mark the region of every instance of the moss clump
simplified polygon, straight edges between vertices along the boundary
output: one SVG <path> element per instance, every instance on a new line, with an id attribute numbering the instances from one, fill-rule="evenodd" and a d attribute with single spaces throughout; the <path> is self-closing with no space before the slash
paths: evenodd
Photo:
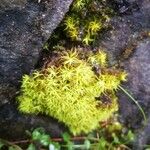
<path id="1" fill-rule="evenodd" d="M 94 40 L 98 33 L 100 31 L 107 27 L 110 19 L 110 15 L 111 17 L 113 13 L 112 8 L 108 7 L 108 2 L 105 0 L 75 0 L 69 12 L 64 21 L 65 29 L 67 36 L 71 38 L 71 40 L 76 41 L 80 41 L 87 45 L 94 41 Z"/>
<path id="2" fill-rule="evenodd" d="M 42 113 L 53 117 L 64 123 L 69 127 L 70 131 L 74 134 L 79 134 L 82 132 L 87 133 L 99 126 L 99 121 L 103 121 L 109 118 L 118 108 L 117 99 L 114 92 L 117 88 L 121 81 L 125 79 L 126 74 L 123 72 L 107 69 L 106 56 L 105 52 L 99 51 L 95 54 L 87 55 L 74 48 L 70 51 L 66 51 L 60 54 L 59 55 L 55 62 L 54 61 L 49 63 L 49 67 L 44 69 L 40 72 L 34 72 L 31 76 L 27 75 L 23 76 L 22 89 L 22 94 L 18 98 L 19 106 L 19 110 L 26 113 L 31 113 L 35 114 Z"/>

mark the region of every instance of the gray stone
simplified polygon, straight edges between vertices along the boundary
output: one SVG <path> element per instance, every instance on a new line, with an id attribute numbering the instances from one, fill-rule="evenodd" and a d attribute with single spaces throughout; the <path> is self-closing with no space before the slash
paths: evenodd
<path id="1" fill-rule="evenodd" d="M 72 0 L 40 0 L 42 1 L 34 0 L 12 0 L 14 1 L 6 0 L 1 0 L 0 5 L 0 135 L 6 137 L 21 137 L 24 133 L 25 129 L 30 129 L 31 127 L 47 125 L 49 130 L 57 124 L 51 126 L 51 122 L 50 119 L 43 119 L 43 117 L 34 117 L 26 116 L 22 114 L 16 115 L 17 111 L 15 110 L 18 108 L 13 106 L 14 99 L 16 95 L 21 82 L 21 79 L 24 74 L 29 74 L 35 67 L 39 58 L 41 50 L 43 45 L 48 39 L 53 31 L 58 25 L 61 21 L 68 10 Z M 8 110 L 9 114 L 8 112 L 2 110 Z M 10 108 L 14 107 L 14 110 Z"/>
<path id="2" fill-rule="evenodd" d="M 118 13 L 121 15 L 112 18 L 111 23 L 113 29 L 105 33 L 96 41 L 95 46 L 100 47 L 108 52 L 110 56 L 110 64 L 112 65 L 119 61 L 121 67 L 125 69 L 128 73 L 128 82 L 123 85 L 123 86 L 139 103 L 145 112 L 148 118 L 150 118 L 150 109 L 149 111 L 150 105 L 150 37 L 149 33 L 150 29 L 150 0 L 116 0 L 115 7 L 119 9 Z M 133 129 L 137 132 L 137 138 L 134 149 L 139 150 L 143 149 L 143 145 L 148 143 L 150 132 L 150 127 L 148 124 L 144 127 L 143 121 L 143 117 L 140 111 L 135 103 L 127 96 L 122 91 L 118 91 L 119 99 L 121 120 L 129 127 Z"/>
<path id="3" fill-rule="evenodd" d="M 110 59 L 112 64 L 116 63 L 120 58 L 120 56 L 125 50 L 126 49 L 130 47 L 134 47 L 141 36 L 142 36 L 143 32 L 145 32 L 149 31 L 150 27 L 150 4 L 149 0 L 123 0 L 115 0 L 117 1 L 115 6 L 113 6 L 117 9 L 119 9 L 119 7 L 126 7 L 126 11 L 123 13 L 119 12 L 117 12 L 121 14 L 118 16 L 116 16 L 111 19 L 111 23 L 112 29 L 107 32 L 103 33 L 103 35 L 100 34 L 100 36 L 97 40 L 94 45 L 96 47 L 100 47 L 103 49 L 104 49 L 110 53 Z M 124 2 L 124 1 L 128 2 L 127 4 L 122 2 Z"/>
<path id="4" fill-rule="evenodd" d="M 150 58 L 150 38 L 148 38 L 138 43 L 138 45 L 133 55 L 128 60 L 124 61 L 123 65 L 125 69 L 128 73 L 128 82 L 125 84 L 127 85 L 126 88 L 129 92 L 130 93 L 131 92 L 133 96 L 139 103 L 143 108 L 148 115 L 150 113 L 149 109 L 150 105 Z M 129 97 L 122 96 L 120 97 L 121 101 L 121 111 L 124 119 L 125 118 L 130 118 L 129 122 L 132 123 L 132 127 L 139 126 L 140 126 L 140 123 L 138 123 L 139 119 L 140 117 L 141 119 L 141 115 L 136 105 L 130 102 L 131 101 L 129 98 Z M 138 114 L 138 118 L 137 116 Z"/>
<path id="5" fill-rule="evenodd" d="M 31 0 L 23 1 L 15 0 L 11 2 L 6 0 L 3 0 L 3 3 L 0 4 L 1 9 L 0 14 L 0 83 L 12 83 L 13 85 L 17 85 L 23 74 L 28 73 L 33 69 L 36 64 L 39 57 L 40 52 L 44 43 L 48 39 L 52 32 L 57 26 L 63 18 L 63 17 L 69 8 L 70 3 L 71 4 L 72 0 L 64 1 L 59 0 L 55 1 L 51 0 L 52 1 L 41 0 L 41 2 Z"/>
<path id="6" fill-rule="evenodd" d="M 9 140 L 13 140 L 24 139 L 29 138 L 26 133 L 26 129 L 27 130 L 31 132 L 34 129 L 41 127 L 47 132 L 49 133 L 51 137 L 60 137 L 62 133 L 66 131 L 67 130 L 64 126 L 63 124 L 59 123 L 55 119 L 40 115 L 26 115 L 19 113 L 16 109 L 16 105 L 12 104 L 6 104 L 0 107 L 1 112 L 0 115 L 1 122 L 0 120 L 0 138 L 3 138 Z"/>
<path id="7" fill-rule="evenodd" d="M 138 102 L 143 109 L 145 113 L 149 118 L 150 116 L 150 109 L 149 111 L 150 103 L 150 38 L 149 38 L 139 42 L 133 55 L 133 56 L 124 62 L 124 67 L 128 73 L 128 81 L 124 87 L 125 87 Z M 144 145 L 148 144 L 149 137 L 150 133 L 150 128 L 149 121 L 145 126 L 142 121 L 143 117 L 141 112 L 135 103 L 132 102 L 130 98 L 122 93 L 121 95 L 120 93 L 120 110 L 123 120 L 128 126 L 133 128 L 137 130 L 138 134 L 138 137 L 135 144 L 137 150 L 142 150 Z"/>

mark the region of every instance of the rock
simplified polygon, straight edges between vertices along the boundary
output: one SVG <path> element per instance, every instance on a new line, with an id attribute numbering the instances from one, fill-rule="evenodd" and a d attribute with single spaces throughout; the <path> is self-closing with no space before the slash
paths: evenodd
<path id="1" fill-rule="evenodd" d="M 150 4 L 149 0 L 117 0 L 113 7 L 118 10 L 119 16 L 115 16 L 111 21 L 112 29 L 108 31 L 98 38 L 94 46 L 96 46 L 106 50 L 110 56 L 110 64 L 112 65 L 117 62 L 121 62 L 121 66 L 128 72 L 128 82 L 122 86 L 139 102 L 139 104 L 144 110 L 149 119 L 150 117 L 150 109 L 149 111 L 150 105 L 150 33 L 149 35 L 150 27 Z M 130 98 L 123 93 L 124 92 L 118 91 L 120 107 L 121 120 L 129 127 L 133 129 L 137 132 L 137 139 L 135 145 L 136 145 L 135 149 L 139 148 L 139 150 L 143 148 L 143 145 L 148 143 L 150 133 L 150 126 L 148 125 L 144 127 L 143 122 L 143 117 L 141 113 L 136 104 L 132 102 Z"/>
<path id="2" fill-rule="evenodd" d="M 6 0 L 1 0 L 0 7 L 0 107 L 4 109 L 0 109 L 0 133 L 1 137 L 7 135 L 7 137 L 21 137 L 21 134 L 25 134 L 24 133 L 23 129 L 29 129 L 36 124 L 43 126 L 51 124 L 51 120 L 47 118 L 46 120 L 41 117 L 32 117 L 21 114 L 15 116 L 18 112 L 16 107 L 12 109 L 13 102 L 19 88 L 23 74 L 29 74 L 35 67 L 39 58 L 41 50 L 43 45 L 48 39 L 51 34 L 61 21 L 68 10 L 72 0 L 64 0 L 66 1 L 58 0 L 41 0 L 39 3 L 38 0 L 12 0 L 14 1 Z M 7 112 L 2 110 L 8 110 L 8 115 Z M 34 124 L 34 122 L 39 122 L 39 124 L 37 123 Z M 6 125 L 6 127 L 3 126 Z"/>
<path id="3" fill-rule="evenodd" d="M 150 38 L 148 38 L 144 40 L 138 43 L 138 44 L 133 55 L 127 60 L 123 62 L 124 67 L 125 69 L 128 73 L 128 77 L 127 88 L 130 93 L 130 90 L 133 94 L 135 99 L 136 99 L 139 101 L 140 105 L 144 107 L 147 113 L 149 113 L 150 99 L 150 58 Z M 132 120 L 133 118 L 132 122 L 137 121 L 135 120 L 139 118 L 134 116 L 138 115 L 137 114 L 132 112 L 132 110 L 128 110 L 128 108 L 134 110 L 134 105 L 133 108 L 125 105 L 127 105 L 126 100 L 120 100 L 122 101 L 121 104 L 123 109 L 122 114 L 126 114 L 131 113 L 129 116 L 133 117 Z M 125 110 L 126 107 L 127 113 Z M 125 98 L 128 99 L 130 98 Z M 121 99 L 123 99 L 122 97 Z M 135 107 L 137 107 L 136 105 Z"/>
<path id="4" fill-rule="evenodd" d="M 17 106 L 13 104 L 6 104 L 0 107 L 1 112 L 0 115 L 1 120 L 0 123 L 0 138 L 5 138 L 3 139 L 11 140 L 24 139 L 29 138 L 26 133 L 27 130 L 31 132 L 33 129 L 41 127 L 45 129 L 45 131 L 49 133 L 51 137 L 60 137 L 61 134 L 67 130 L 64 126 L 64 125 L 60 123 L 58 124 L 57 120 L 55 120 L 55 119 L 40 115 L 24 115 L 18 112 L 16 108 Z"/>
<path id="5" fill-rule="evenodd" d="M 114 0 L 117 2 L 112 2 L 114 6 L 114 8 L 119 14 L 119 16 L 116 16 L 112 18 L 110 24 L 111 22 L 112 29 L 100 35 L 97 39 L 97 40 L 93 46 L 96 47 L 100 47 L 104 49 L 110 53 L 110 56 L 111 64 L 113 64 L 120 59 L 120 55 L 126 50 L 124 49 L 133 48 L 133 50 L 136 45 L 136 43 L 143 35 L 143 33 L 147 32 L 150 28 L 150 4 L 148 0 L 141 0 L 143 1 L 137 0 Z M 119 11 L 120 8 L 126 8 L 126 11 L 122 12 Z"/>
<path id="6" fill-rule="evenodd" d="M 0 11 L 4 11 L 8 9 L 18 8 L 22 9 L 20 8 L 24 8 L 27 2 L 27 0 L 19 0 L 21 1 L 17 0 L 10 1 L 8 0 L 1 0 L 0 9 L 1 7 Z"/>
<path id="7" fill-rule="evenodd" d="M 44 43 L 48 39 L 52 32 L 57 26 L 60 22 L 68 9 L 70 4 L 72 0 L 61 2 L 60 0 L 54 1 L 53 0 L 49 1 L 43 0 L 39 3 L 36 1 L 31 0 L 29 1 L 23 1 L 15 0 L 11 2 L 6 0 L 3 0 L 3 3 L 0 4 L 1 9 L 0 14 L 0 83 L 6 83 L 14 85 L 18 85 L 19 82 L 23 74 L 28 73 L 33 69 L 36 64 L 39 57 L 40 52 Z"/>
<path id="8" fill-rule="evenodd" d="M 133 56 L 124 62 L 124 67 L 128 73 L 128 82 L 127 82 L 125 87 L 133 96 L 138 102 L 143 109 L 149 118 L 150 116 L 150 109 L 149 111 L 150 103 L 150 54 L 150 38 L 148 38 L 144 40 L 140 42 L 139 42 L 133 55 Z M 150 127 L 149 123 L 144 127 L 144 125 L 142 121 L 143 119 L 141 112 L 135 103 L 132 102 L 128 96 L 126 96 L 122 93 L 121 95 L 120 93 L 120 111 L 123 119 L 128 126 L 132 128 L 136 129 L 139 135 L 137 141 L 138 141 L 135 145 L 140 150 L 140 146 L 141 147 L 143 148 L 144 144 L 146 145 L 149 139 L 150 130 L 148 130 Z"/>
<path id="9" fill-rule="evenodd" d="M 133 145 L 133 149 L 136 150 L 142 150 L 147 146 L 145 145 L 149 145 L 150 141 L 150 133 L 149 135 L 150 131 L 150 118 L 148 118 L 148 120 L 147 124 L 144 128 L 144 129 L 140 131 Z"/>

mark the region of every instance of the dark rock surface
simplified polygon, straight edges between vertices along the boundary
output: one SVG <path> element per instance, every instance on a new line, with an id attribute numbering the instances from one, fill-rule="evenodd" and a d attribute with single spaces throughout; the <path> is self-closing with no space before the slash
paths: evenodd
<path id="1" fill-rule="evenodd" d="M 17 110 L 10 108 L 14 105 L 9 103 L 13 102 L 15 96 L 17 92 L 17 88 L 19 87 L 21 78 L 23 74 L 29 74 L 34 68 L 38 60 L 43 45 L 47 40 L 53 31 L 58 25 L 61 21 L 68 10 L 72 0 L 64 0 L 66 1 L 58 0 L 40 0 L 42 1 L 34 0 L 12 0 L 14 1 L 6 0 L 1 0 L 0 5 L 0 136 L 9 137 L 9 136 L 13 137 L 21 137 L 23 129 L 29 129 L 32 125 L 34 128 L 34 122 L 39 126 L 43 126 L 44 121 L 47 125 L 47 129 L 53 126 L 48 127 L 52 123 L 48 118 L 44 119 L 41 117 L 34 117 L 26 116 L 19 114 L 19 116 L 16 116 Z M 4 110 L 8 110 L 8 114 Z"/>
<path id="2" fill-rule="evenodd" d="M 101 47 L 107 51 L 110 55 L 110 64 L 114 65 L 113 64 L 119 61 L 121 66 L 128 72 L 128 82 L 122 86 L 128 90 L 139 103 L 144 110 L 148 118 L 150 117 L 150 58 L 150 0 L 116 0 L 114 7 L 118 9 L 119 16 L 112 18 L 111 22 L 113 29 L 107 32 L 100 37 L 95 44 L 95 46 Z M 143 121 L 143 117 L 141 113 L 136 104 L 132 102 L 130 98 L 123 93 L 124 92 L 119 91 L 118 94 L 120 98 L 120 106 L 121 120 L 128 126 L 136 130 L 138 135 L 135 143 L 135 147 L 132 149 L 138 150 L 142 150 L 144 144 L 148 144 L 149 137 L 150 133 L 150 125 L 147 124 L 144 128 Z"/>
<path id="3" fill-rule="evenodd" d="M 150 133 L 149 135 L 150 131 L 150 118 L 148 118 L 148 120 L 147 124 L 144 128 L 143 130 L 139 131 L 139 133 L 135 141 L 134 140 L 133 149 L 136 150 L 145 150 L 146 149 L 146 145 L 149 145 L 150 141 Z"/>
<path id="4" fill-rule="evenodd" d="M 150 108 L 149 110 L 150 104 L 150 38 L 148 38 L 138 43 L 134 53 L 130 58 L 123 63 L 124 67 L 129 74 L 128 77 L 128 81 L 124 87 L 128 90 L 139 103 L 149 118 L 150 116 Z M 123 93 L 121 96 L 120 94 L 120 110 L 122 117 L 126 124 L 135 129 L 137 129 L 138 135 L 139 133 L 138 138 L 136 144 L 136 149 L 137 149 L 141 150 L 144 145 L 148 144 L 150 129 L 150 125 L 147 123 L 145 127 L 143 123 L 142 125 L 143 116 L 142 116 L 140 111 L 137 106 L 133 103 L 131 101 L 127 95 L 126 97 Z"/>
<path id="5" fill-rule="evenodd" d="M 126 89 L 133 94 L 134 98 L 138 100 L 139 104 L 144 108 L 147 114 L 150 114 L 150 109 L 149 111 L 150 103 L 150 58 L 150 38 L 148 38 L 138 43 L 136 48 L 135 49 L 134 53 L 130 58 L 123 62 L 123 65 L 125 69 L 129 74 L 128 75 L 128 81 L 126 84 Z M 130 103 L 127 102 L 130 101 L 128 102 L 132 101 L 127 97 L 121 97 L 121 110 L 123 117 L 124 118 L 128 120 L 128 122 L 132 122 L 131 126 L 136 127 L 140 126 L 140 123 L 138 123 L 140 116 L 141 115 L 136 105 L 135 106 Z M 129 120 L 129 116 L 130 118 L 132 120 Z M 137 113 L 135 112 L 138 111 Z"/>
<path id="6" fill-rule="evenodd" d="M 118 10 L 125 8 L 124 12 L 117 11 L 119 14 L 119 16 L 114 17 L 111 19 L 111 23 L 112 29 L 99 37 L 94 46 L 99 46 L 107 50 L 112 56 L 111 55 L 112 63 L 119 59 L 120 59 L 120 55 L 125 51 L 125 49 L 131 48 L 136 46 L 136 42 L 143 37 L 145 32 L 149 31 L 150 27 L 150 4 L 149 0 L 116 0 L 116 2 L 114 8 Z"/>
<path id="7" fill-rule="evenodd" d="M 17 106 L 11 103 L 12 104 L 6 104 L 2 106 L 0 106 L 1 113 L 0 114 L 0 120 L 1 118 L 0 124 L 1 128 L 0 129 L 0 138 L 3 138 L 9 140 L 13 140 L 29 138 L 27 135 L 26 133 L 25 135 L 26 130 L 31 131 L 36 128 L 42 127 L 43 128 L 44 128 L 46 132 L 49 132 L 51 136 L 56 137 L 60 137 L 60 136 L 63 132 L 67 130 L 61 123 L 58 124 L 57 120 L 45 116 L 39 115 L 24 115 L 18 112 L 16 108 Z"/>

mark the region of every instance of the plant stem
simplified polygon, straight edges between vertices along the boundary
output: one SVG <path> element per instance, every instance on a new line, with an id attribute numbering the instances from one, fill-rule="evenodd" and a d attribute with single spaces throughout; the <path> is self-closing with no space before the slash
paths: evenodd
<path id="1" fill-rule="evenodd" d="M 17 141 L 9 142 L 12 144 L 16 144 L 27 143 L 31 142 L 31 140 L 19 140 L 21 141 Z M 72 140 L 70 141 L 82 141 L 88 138 L 86 137 L 74 137 L 70 139 Z M 60 142 L 64 141 L 63 138 L 52 138 L 51 140 L 54 142 Z M 99 140 L 96 138 L 91 138 L 88 140 L 97 141 Z"/>
<path id="2" fill-rule="evenodd" d="M 134 99 L 134 98 L 126 89 L 119 85 L 119 89 L 120 89 L 133 101 L 137 106 L 141 112 L 143 116 L 144 120 L 144 124 L 146 125 L 147 123 L 147 119 L 145 113 L 143 109 L 140 105 L 137 100 Z"/>

